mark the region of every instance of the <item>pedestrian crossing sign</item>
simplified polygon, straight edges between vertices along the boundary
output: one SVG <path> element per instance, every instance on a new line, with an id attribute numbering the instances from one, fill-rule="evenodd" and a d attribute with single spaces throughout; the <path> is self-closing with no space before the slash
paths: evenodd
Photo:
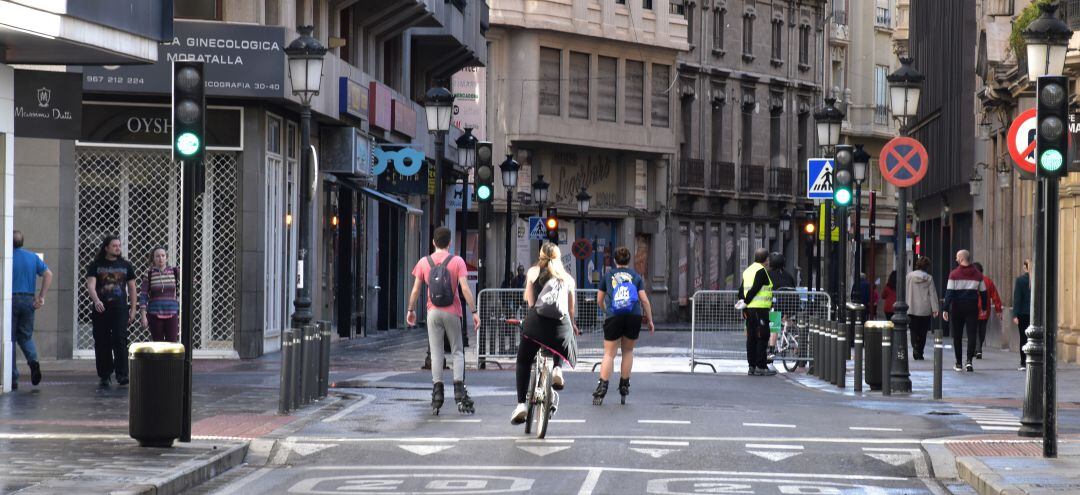
<path id="1" fill-rule="evenodd" d="M 832 199 L 833 193 L 832 179 L 833 175 L 833 160 L 825 158 L 814 158 L 807 161 L 807 198 L 812 199 Z"/>
<path id="2" fill-rule="evenodd" d="M 542 241 L 547 239 L 547 230 L 544 224 L 545 217 L 531 216 L 533 217 L 529 217 L 529 240 L 535 240 Z"/>

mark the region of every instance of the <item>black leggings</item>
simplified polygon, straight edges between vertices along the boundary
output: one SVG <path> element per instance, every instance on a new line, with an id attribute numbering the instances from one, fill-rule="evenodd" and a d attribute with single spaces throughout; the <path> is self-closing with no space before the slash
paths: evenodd
<path id="1" fill-rule="evenodd" d="M 932 316 L 909 315 L 912 352 L 912 356 L 916 359 L 921 359 L 923 356 L 928 332 L 931 325 Z"/>
<path id="2" fill-rule="evenodd" d="M 518 402 L 523 404 L 526 398 L 530 375 L 536 355 L 542 345 L 555 351 L 554 366 L 561 366 L 564 357 L 574 364 L 576 356 L 576 351 L 572 327 L 567 317 L 560 321 L 538 315 L 531 309 L 523 324 L 523 328 L 516 359 L 516 387 Z"/>
<path id="3" fill-rule="evenodd" d="M 952 304 L 952 310 L 949 315 L 951 324 L 955 359 L 958 365 L 963 363 L 963 335 L 967 333 L 968 347 L 966 355 L 968 363 L 974 359 L 978 342 L 978 331 L 979 323 L 977 302 L 957 302 Z"/>

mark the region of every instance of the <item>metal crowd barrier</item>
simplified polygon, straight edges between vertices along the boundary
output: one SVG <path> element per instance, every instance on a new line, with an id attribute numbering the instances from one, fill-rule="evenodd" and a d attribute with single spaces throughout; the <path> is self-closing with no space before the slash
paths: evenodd
<path id="1" fill-rule="evenodd" d="M 329 382 L 328 378 L 330 359 L 330 322 L 319 321 L 297 329 L 287 329 L 282 334 L 280 387 L 279 394 L 279 413 L 284 414 L 327 396 Z"/>
<path id="2" fill-rule="evenodd" d="M 481 322 L 476 334 L 475 341 L 477 352 L 477 367 L 484 370 L 489 362 L 501 368 L 503 362 L 513 362 L 516 358 L 520 334 L 520 326 L 506 322 L 511 319 L 521 321 L 526 318 L 527 308 L 524 299 L 524 289 L 484 289 L 478 295 L 478 305 Z M 576 294 L 577 305 L 576 314 L 576 322 L 581 333 L 577 338 L 577 356 L 579 368 L 585 365 L 598 366 L 603 356 L 603 316 L 597 304 L 597 289 L 577 289 Z"/>
<path id="3" fill-rule="evenodd" d="M 745 320 L 741 311 L 734 308 L 739 296 L 736 290 L 698 291 L 692 296 L 690 358 L 691 373 L 698 364 L 715 368 L 708 360 L 741 360 L 746 358 Z M 813 319 L 826 320 L 831 319 L 831 297 L 825 292 L 795 290 L 797 291 L 774 291 L 773 311 L 779 312 L 781 325 L 789 332 L 794 334 L 798 343 L 794 359 L 809 362 L 814 361 L 817 339 L 811 338 L 812 325 L 807 324 Z"/>

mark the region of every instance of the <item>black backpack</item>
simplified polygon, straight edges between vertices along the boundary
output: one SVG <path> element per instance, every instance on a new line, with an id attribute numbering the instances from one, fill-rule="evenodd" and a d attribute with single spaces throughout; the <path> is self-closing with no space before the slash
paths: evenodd
<path id="1" fill-rule="evenodd" d="M 442 263 L 436 265 L 431 256 L 427 257 L 431 270 L 427 282 L 429 299 L 432 305 L 436 307 L 448 307 L 453 305 L 454 300 L 453 283 L 455 283 L 448 268 L 449 263 L 456 257 L 453 255 L 448 255 Z"/>

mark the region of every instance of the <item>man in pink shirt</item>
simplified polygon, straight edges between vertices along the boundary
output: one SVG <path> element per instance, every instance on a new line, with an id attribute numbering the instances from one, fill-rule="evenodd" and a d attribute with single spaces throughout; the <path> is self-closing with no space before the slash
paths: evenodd
<path id="1" fill-rule="evenodd" d="M 434 253 L 420 258 L 411 273 L 415 278 L 409 301 L 406 321 L 411 327 L 417 324 L 416 307 L 422 284 L 428 285 L 426 322 L 432 363 L 431 369 L 433 382 L 432 403 L 433 414 L 437 415 L 444 401 L 444 388 L 442 377 L 444 359 L 443 342 L 444 336 L 450 343 L 453 365 L 455 401 L 460 412 L 470 414 L 474 413 L 474 405 L 464 384 L 464 351 L 461 327 L 461 296 L 466 300 L 475 327 L 479 326 L 480 320 L 476 310 L 475 300 L 467 282 L 468 269 L 463 259 L 448 252 L 452 234 L 447 227 L 438 227 L 433 234 Z"/>

